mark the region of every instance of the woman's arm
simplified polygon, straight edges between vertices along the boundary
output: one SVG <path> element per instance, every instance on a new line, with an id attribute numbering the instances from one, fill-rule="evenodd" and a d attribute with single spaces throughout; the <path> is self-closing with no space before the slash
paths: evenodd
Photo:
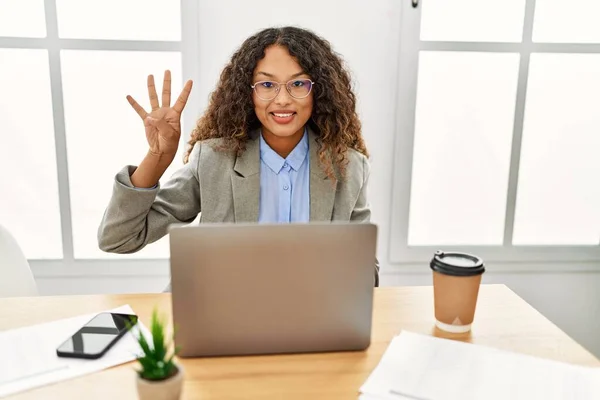
<path id="1" fill-rule="evenodd" d="M 167 233 L 170 224 L 179 223 L 190 223 L 195 219 L 200 211 L 200 191 L 198 177 L 198 167 L 201 150 L 201 144 L 197 142 L 186 165 L 174 173 L 172 177 L 161 187 L 157 185 L 153 188 L 148 189 L 138 188 L 133 185 L 131 176 L 135 173 L 136 167 L 130 166 L 123 168 L 115 178 L 112 195 L 98 230 L 98 242 L 100 249 L 107 252 L 122 253 L 132 253 L 161 238 Z M 151 188 L 151 184 L 150 178 L 147 184 Z M 148 176 L 155 174 L 150 170 Z"/>
<path id="2" fill-rule="evenodd" d="M 172 162 L 175 155 L 168 156 L 155 154 L 148 150 L 148 153 L 139 165 L 131 175 L 130 180 L 132 185 L 137 188 L 154 188 L 157 184 Z"/>

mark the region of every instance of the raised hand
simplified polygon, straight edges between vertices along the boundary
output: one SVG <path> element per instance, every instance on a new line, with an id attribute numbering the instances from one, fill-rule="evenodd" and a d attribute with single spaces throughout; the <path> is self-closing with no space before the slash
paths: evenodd
<path id="1" fill-rule="evenodd" d="M 173 107 L 170 106 L 171 96 L 171 74 L 169 70 L 165 70 L 162 94 L 162 103 L 160 106 L 158 99 L 153 75 L 149 75 L 147 80 L 151 109 L 149 113 L 142 107 L 128 94 L 127 100 L 144 122 L 144 125 L 150 153 L 154 155 L 161 156 L 165 155 L 174 157 L 177 151 L 181 134 L 181 129 L 180 118 L 191 91 L 193 82 L 189 80 L 185 83 L 184 87 Z"/>

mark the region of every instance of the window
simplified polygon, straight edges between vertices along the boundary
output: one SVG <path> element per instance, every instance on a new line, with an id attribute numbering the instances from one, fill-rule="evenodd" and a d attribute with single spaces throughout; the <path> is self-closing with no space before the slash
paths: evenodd
<path id="1" fill-rule="evenodd" d="M 48 55 L 47 51 L 39 49 L 0 49 L 0 84 L 3 94 L 0 98 L 0 123 L 3 128 L 0 137 L 0 169 L 2 173 L 3 187 L 11 188 L 0 197 L 0 220 L 10 230 L 20 243 L 27 257 L 36 258 L 62 258 L 63 253 L 59 207 L 59 200 L 54 131 Z"/>
<path id="2" fill-rule="evenodd" d="M 3 0 L 0 4 L 0 36 L 13 37 L 42 38 L 46 37 L 46 24 L 44 10 L 44 0 Z"/>
<path id="3" fill-rule="evenodd" d="M 390 252 L 392 262 L 422 262 L 438 247 L 476 252 L 490 261 L 587 261 L 600 259 L 600 119 L 597 107 L 600 90 L 600 28 L 593 17 L 600 14 L 600 6 L 596 0 L 579 0 L 567 3 L 556 0 L 467 0 L 459 2 L 428 0 L 413 8 L 410 2 L 403 2 L 402 37 L 400 61 L 399 113 Z"/>
<path id="4" fill-rule="evenodd" d="M 114 51 L 64 50 L 61 54 L 62 80 L 66 138 L 67 152 L 74 254 L 75 258 L 124 257 L 117 255 L 108 255 L 98 249 L 96 233 L 103 211 L 108 203 L 111 193 L 108 187 L 114 174 L 125 165 L 138 163 L 145 155 L 147 144 L 141 120 L 125 100 L 125 88 L 129 88 L 133 97 L 148 102 L 145 73 L 151 67 L 157 82 L 162 82 L 162 70 L 171 69 L 173 82 L 181 82 L 181 57 L 179 52 Z M 164 257 L 168 255 L 166 237 L 138 252 L 127 256 L 149 258 Z M 181 157 L 177 157 L 165 175 L 169 175 L 182 165 Z M 151 109 L 147 103 L 146 110 Z"/>
<path id="5" fill-rule="evenodd" d="M 173 92 L 178 92 L 183 84 L 183 76 L 192 77 L 197 55 L 194 25 L 197 15 L 195 1 L 142 0 L 90 2 L 72 0 L 8 0 L 0 2 L 0 87 L 4 88 L 0 101 L 0 122 L 3 127 L 0 137 L 0 165 L 4 187 L 10 188 L 10 192 L 0 197 L 0 220 L 15 236 L 30 260 L 62 260 L 67 264 L 86 259 L 127 258 L 168 258 L 168 243 L 166 238 L 133 255 L 124 256 L 104 253 L 97 248 L 96 232 L 111 193 L 114 176 L 123 166 L 140 162 L 147 148 L 142 122 L 124 98 L 129 93 L 144 106 L 149 107 L 145 76 L 154 73 L 159 91 L 165 69 L 172 70 Z M 186 138 L 183 134 L 179 156 L 166 173 L 166 178 L 181 166 Z M 184 113 L 183 132 L 188 132 L 196 116 L 195 112 Z M 191 97 L 187 107 L 197 108 Z"/>

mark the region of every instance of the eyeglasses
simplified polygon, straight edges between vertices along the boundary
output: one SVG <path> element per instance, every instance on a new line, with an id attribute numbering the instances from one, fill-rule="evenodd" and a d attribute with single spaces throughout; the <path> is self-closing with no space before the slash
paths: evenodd
<path id="1" fill-rule="evenodd" d="M 250 86 L 261 100 L 271 100 L 277 97 L 282 84 L 274 81 L 259 81 Z M 306 98 L 310 93 L 314 84 L 314 82 L 309 79 L 297 79 L 286 82 L 285 86 L 289 94 L 294 98 L 299 99 Z"/>

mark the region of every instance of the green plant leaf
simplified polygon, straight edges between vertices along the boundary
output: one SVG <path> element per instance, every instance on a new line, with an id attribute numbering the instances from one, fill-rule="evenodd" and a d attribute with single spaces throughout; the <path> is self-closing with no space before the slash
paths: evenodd
<path id="1" fill-rule="evenodd" d="M 170 377 L 175 371 L 177 367 L 174 362 L 174 358 L 180 350 L 179 346 L 175 348 L 172 355 L 168 356 L 168 350 L 172 344 L 172 340 L 166 340 L 166 323 L 159 315 L 157 308 L 153 310 L 150 327 L 150 331 L 152 335 L 152 343 L 148 342 L 141 332 L 137 339 L 143 352 L 143 354 L 137 358 L 142 369 L 137 372 L 141 378 L 149 380 L 162 380 Z"/>
<path id="2" fill-rule="evenodd" d="M 154 369 L 155 367 L 155 362 L 151 359 L 144 357 L 143 358 L 139 358 L 138 361 L 142 367 L 144 371 L 148 371 Z"/>
<path id="3" fill-rule="evenodd" d="M 138 342 L 143 351 L 145 355 L 149 355 L 153 353 L 153 352 L 150 348 L 148 343 L 143 333 L 140 331 L 138 339 Z"/>
<path id="4" fill-rule="evenodd" d="M 154 349 L 156 354 L 157 358 L 164 359 L 166 353 L 164 332 L 165 328 L 165 325 L 161 318 L 159 317 L 156 309 L 154 309 L 152 319 L 152 332 Z"/>

